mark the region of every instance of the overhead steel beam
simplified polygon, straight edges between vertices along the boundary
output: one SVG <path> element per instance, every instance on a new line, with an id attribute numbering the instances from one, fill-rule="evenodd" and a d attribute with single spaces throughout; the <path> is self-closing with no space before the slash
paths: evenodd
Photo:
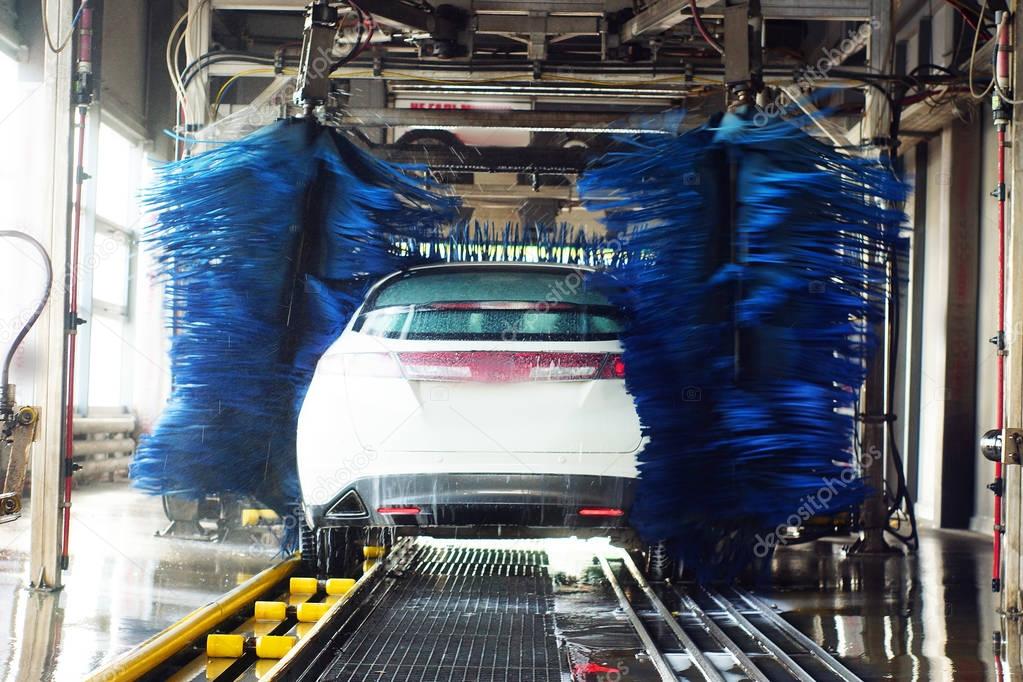
<path id="1" fill-rule="evenodd" d="M 238 11 L 278 11 L 303 12 L 309 0 L 210 0 L 213 10 Z"/>
<path id="2" fill-rule="evenodd" d="M 566 13 L 601 15 L 607 11 L 607 3 L 597 0 L 472 0 L 471 7 L 472 11 L 527 14 L 531 12 Z"/>
<path id="3" fill-rule="evenodd" d="M 868 0 L 852 0 L 845 2 L 838 0 L 809 0 L 793 3 L 786 0 L 761 0 L 761 13 L 765 19 L 810 20 L 848 21 L 863 20 L 870 18 L 870 4 Z M 691 18 L 688 0 L 657 0 L 644 10 L 625 23 L 620 32 L 622 42 L 630 42 L 662 33 Z M 724 16 L 725 4 L 716 0 L 701 0 L 697 3 L 707 18 L 718 18 Z"/>
<path id="4" fill-rule="evenodd" d="M 384 109 L 354 109 L 339 112 L 331 122 L 342 127 L 384 126 L 389 127 L 411 127 L 431 129 L 470 128 L 507 128 L 546 132 L 568 131 L 601 133 L 632 132 L 670 133 L 675 131 L 668 130 L 660 120 L 651 121 L 651 114 L 630 115 L 619 112 L 506 111 L 468 110 Z"/>
<path id="5" fill-rule="evenodd" d="M 657 0 L 646 9 L 642 11 L 624 24 L 620 32 L 621 42 L 631 42 L 637 39 L 662 33 L 691 18 L 689 0 Z M 699 0 L 697 4 L 701 9 L 711 4 L 716 0 Z"/>
<path id="6" fill-rule="evenodd" d="M 552 186 L 544 186 L 534 189 L 527 185 L 512 185 L 505 187 L 495 187 L 483 185 L 473 185 L 455 184 L 448 187 L 467 204 L 478 208 L 486 206 L 505 208 L 521 206 L 527 200 L 555 200 L 571 205 L 577 205 L 582 203 L 578 193 L 573 186 L 556 187 Z"/>
<path id="7" fill-rule="evenodd" d="M 545 15 L 541 26 L 534 26 L 521 15 L 513 14 L 477 14 L 471 24 L 475 32 L 485 34 L 524 34 L 542 32 L 548 35 L 591 35 L 601 33 L 602 17 L 594 16 L 583 16 Z"/>
<path id="8" fill-rule="evenodd" d="M 872 18 L 870 0 L 802 0 L 795 2 L 788 0 L 761 0 L 761 13 L 765 19 L 808 20 L 843 21 L 863 21 Z M 707 8 L 706 16 L 711 17 L 723 16 L 725 6 L 724 2 L 720 2 Z"/>
<path id="9" fill-rule="evenodd" d="M 592 153 L 585 148 L 537 147 L 439 146 L 422 145 L 383 145 L 371 148 L 373 154 L 385 160 L 399 163 L 423 165 L 433 170 L 463 172 L 518 173 L 541 174 L 580 174 L 585 168 Z"/>
<path id="10" fill-rule="evenodd" d="M 764 17 L 768 19 L 790 19 L 844 21 L 862 21 L 871 18 L 869 0 L 802 0 L 796 3 L 785 0 L 763 0 L 761 4 Z M 471 4 L 472 11 L 526 14 L 531 11 L 601 15 L 612 9 L 607 2 L 590 0 L 477 0 Z M 688 18 L 687 0 L 662 0 L 653 4 L 646 10 L 629 22 L 633 26 L 629 31 L 633 39 L 667 30 Z M 302 12 L 308 0 L 210 0 L 215 10 L 281 11 Z M 699 4 L 707 7 L 706 17 L 721 17 L 724 12 L 724 3 L 711 4 L 705 0 Z M 665 22 L 662 28 L 657 28 L 661 21 Z M 644 25 L 650 28 L 639 29 Z"/>

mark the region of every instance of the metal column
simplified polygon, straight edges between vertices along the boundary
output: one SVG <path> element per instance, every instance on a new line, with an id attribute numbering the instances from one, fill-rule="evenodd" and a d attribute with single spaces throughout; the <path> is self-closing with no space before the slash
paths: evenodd
<path id="1" fill-rule="evenodd" d="M 48 308 L 38 323 L 36 331 L 39 346 L 34 402 L 42 407 L 41 432 L 32 458 L 30 585 L 38 589 L 57 589 L 61 586 L 60 557 L 61 516 L 63 503 L 63 444 L 65 335 L 66 283 L 72 158 L 70 148 L 73 53 L 71 48 L 56 54 L 44 48 L 43 95 L 46 99 L 46 118 L 42 123 L 47 131 L 48 145 L 41 151 L 53 171 L 46 179 L 45 205 L 40 207 L 41 222 L 48 226 L 48 233 L 43 240 L 57 273 L 64 273 L 54 287 Z M 70 27 L 74 9 L 72 0 L 56 0 L 48 3 L 48 21 L 50 26 Z"/>
<path id="2" fill-rule="evenodd" d="M 879 350 L 871 362 L 863 391 L 862 458 L 864 477 L 870 489 L 878 492 L 866 499 L 861 508 L 862 534 L 856 550 L 861 553 L 879 553 L 889 551 L 883 535 L 888 512 L 883 496 L 886 446 L 885 397 L 886 352 Z M 880 71 L 887 71 L 893 57 L 894 45 L 893 24 L 894 20 L 892 0 L 871 0 L 871 15 L 878 20 L 877 26 L 869 37 L 868 52 L 870 67 Z M 889 134 L 890 106 L 885 96 L 868 87 L 866 96 L 865 113 L 861 129 L 861 137 L 866 141 L 876 141 L 884 145 L 882 153 L 887 154 L 887 138 Z M 887 348 L 887 324 L 882 322 L 877 331 L 881 349 Z"/>
<path id="3" fill-rule="evenodd" d="M 1023 186 L 1023 145 L 1016 134 L 1017 130 L 1014 124 L 1011 129 L 1011 174 L 1009 182 L 1010 217 L 1007 227 L 1006 261 L 1005 274 L 1006 303 L 1005 414 L 1005 426 L 1019 428 L 1023 423 L 1023 355 L 1020 351 L 1020 336 L 1023 323 L 1023 204 L 1017 197 Z M 1023 606 L 1021 595 L 1021 552 L 1023 548 L 1023 484 L 1020 465 L 1005 464 L 1003 458 L 1005 492 L 1004 501 L 1004 561 L 1002 573 L 1002 608 L 1007 617 L 1005 628 L 1006 655 L 1011 665 L 1018 665 L 1021 660 L 1021 637 L 1019 615 Z M 1014 92 L 1023 92 L 1023 52 L 1018 50 L 1013 54 Z M 1017 12 L 1013 19 L 1013 34 L 1023 36 L 1023 12 Z M 1014 121 L 1019 121 L 1023 115 L 1023 105 L 1015 105 Z"/>

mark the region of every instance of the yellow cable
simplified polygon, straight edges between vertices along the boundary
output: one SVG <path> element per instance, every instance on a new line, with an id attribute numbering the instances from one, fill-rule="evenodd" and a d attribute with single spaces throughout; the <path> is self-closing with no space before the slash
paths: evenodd
<path id="1" fill-rule="evenodd" d="M 219 108 L 222 97 L 231 83 L 241 77 L 259 74 L 274 73 L 274 69 L 270 68 L 255 68 L 238 72 L 227 80 L 220 88 L 214 99 L 213 108 L 214 119 L 216 119 L 219 113 Z"/>

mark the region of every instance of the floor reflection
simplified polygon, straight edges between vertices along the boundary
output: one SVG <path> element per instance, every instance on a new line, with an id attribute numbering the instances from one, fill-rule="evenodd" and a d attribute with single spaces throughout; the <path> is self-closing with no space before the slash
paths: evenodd
<path id="1" fill-rule="evenodd" d="M 123 484 L 102 484 L 75 491 L 71 537 L 71 568 L 65 575 L 65 588 L 57 593 L 38 593 L 24 589 L 27 582 L 29 537 L 27 517 L 0 528 L 0 679 L 21 681 L 80 680 L 93 669 L 154 634 L 201 605 L 214 599 L 243 579 L 274 562 L 274 548 L 258 542 L 221 544 L 154 537 L 153 532 L 167 525 L 159 498 L 144 497 Z"/>
<path id="2" fill-rule="evenodd" d="M 917 680 L 974 680 L 997 679 L 991 636 L 997 626 L 994 597 L 990 591 L 991 545 L 978 535 L 958 532 L 932 531 L 922 533 L 920 551 L 916 556 L 845 557 L 839 545 L 824 543 L 780 550 L 775 558 L 774 585 L 765 595 L 782 610 L 785 618 L 845 661 L 866 679 Z"/>

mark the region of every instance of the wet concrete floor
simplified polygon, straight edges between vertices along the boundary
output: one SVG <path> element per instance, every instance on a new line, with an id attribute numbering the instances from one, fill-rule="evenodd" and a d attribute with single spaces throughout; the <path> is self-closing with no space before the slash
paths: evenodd
<path id="1" fill-rule="evenodd" d="M 28 518 L 0 526 L 0 679 L 24 681 L 76 680 L 234 586 L 238 580 L 276 562 L 273 547 L 241 536 L 225 544 L 153 537 L 166 523 L 159 499 L 142 496 L 123 483 L 95 484 L 76 493 L 71 540 L 72 568 L 65 575 L 65 588 L 55 594 L 26 591 L 29 535 Z M 780 550 L 775 560 L 776 577 L 771 588 L 756 590 L 780 609 L 785 618 L 869 679 L 916 680 L 997 680 L 990 638 L 997 624 L 989 582 L 990 546 L 982 537 L 966 533 L 930 532 L 923 535 L 918 556 L 845 558 L 837 544 L 824 543 Z"/>

